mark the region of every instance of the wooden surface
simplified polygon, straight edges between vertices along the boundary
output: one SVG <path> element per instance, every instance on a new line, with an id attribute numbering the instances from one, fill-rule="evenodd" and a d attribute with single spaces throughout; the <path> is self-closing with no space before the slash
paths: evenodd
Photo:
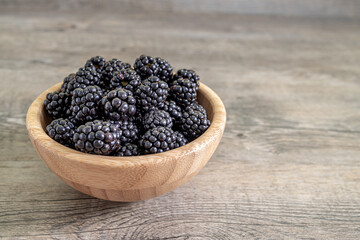
<path id="1" fill-rule="evenodd" d="M 50 11 L 54 9 L 61 10 L 67 10 L 81 7 L 91 9 L 95 8 L 99 11 L 107 11 L 122 8 L 131 8 L 137 11 L 152 11 L 156 10 L 182 12 L 189 12 L 247 14 L 285 16 L 322 17 L 343 17 L 356 19 L 360 19 L 360 2 L 357 0 L 292 0 L 204 0 L 100 0 L 86 0 L 86 5 L 83 0 L 0 0 L 0 7 L 13 10 L 35 10 Z"/>
<path id="2" fill-rule="evenodd" d="M 39 11 L 34 9 L 0 8 L 0 147 L 0 237 L 7 239 L 103 239 L 107 238 L 128 239 L 360 239 L 360 21 L 342 18 L 319 18 L 244 16 L 224 14 L 157 12 L 123 8 L 113 8 L 105 12 L 88 8 Z M 25 114 L 30 104 L 41 92 L 61 80 L 91 56 L 99 54 L 107 58 L 116 57 L 132 62 L 141 53 L 165 57 L 176 67 L 191 67 L 198 71 L 203 81 L 218 93 L 227 108 L 228 120 L 223 138 L 216 152 L 201 172 L 188 183 L 174 191 L 161 197 L 145 201 L 124 204 L 99 200 L 80 193 L 65 184 L 52 173 L 40 159 L 28 138 L 25 126 Z"/>
<path id="3" fill-rule="evenodd" d="M 31 142 L 41 158 L 52 171 L 70 186 L 88 195 L 106 200 L 125 202 L 131 202 L 149 199 L 162 195 L 179 187 L 187 182 L 199 172 L 213 155 L 222 137 L 226 122 L 226 113 L 225 108 L 219 96 L 202 82 L 198 91 L 197 100 L 206 109 L 211 125 L 200 137 L 182 147 L 159 154 L 153 154 L 130 157 L 99 156 L 80 152 L 57 143 L 46 134 L 45 128 L 51 121 L 44 107 L 44 102 L 48 93 L 59 91 L 63 83 L 59 82 L 39 95 L 30 106 L 26 116 L 26 126 Z"/>

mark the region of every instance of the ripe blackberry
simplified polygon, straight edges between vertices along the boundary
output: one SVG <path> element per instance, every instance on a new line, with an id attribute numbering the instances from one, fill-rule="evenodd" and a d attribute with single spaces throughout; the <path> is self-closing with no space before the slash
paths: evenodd
<path id="1" fill-rule="evenodd" d="M 75 78 L 75 82 L 81 85 L 82 84 L 86 86 L 97 85 L 101 84 L 100 83 L 100 78 L 101 76 L 97 71 L 95 67 L 83 67 L 85 68 L 80 68 L 77 72 Z M 76 87 L 78 86 L 74 85 L 75 88 L 73 89 L 78 88 Z"/>
<path id="2" fill-rule="evenodd" d="M 174 101 L 180 105 L 185 106 L 189 105 L 195 101 L 197 96 L 197 85 L 188 79 L 180 78 L 174 81 L 173 81 L 170 87 L 170 96 Z"/>
<path id="3" fill-rule="evenodd" d="M 54 91 L 56 92 L 49 93 L 46 95 L 46 99 L 44 101 L 44 105 L 47 112 L 53 120 L 54 119 L 55 119 L 63 117 L 68 117 L 70 114 L 69 108 L 70 106 L 70 99 L 71 99 L 68 94 L 62 92 Z"/>
<path id="4" fill-rule="evenodd" d="M 116 150 L 114 155 L 117 156 L 123 157 L 124 156 L 136 156 L 140 155 L 140 150 L 138 146 L 134 144 L 130 143 L 127 143 L 122 146 L 119 146 Z"/>
<path id="5" fill-rule="evenodd" d="M 177 131 L 175 131 L 174 134 L 176 138 L 176 140 L 174 148 L 177 148 L 185 145 L 189 142 L 188 141 L 183 134 Z"/>
<path id="6" fill-rule="evenodd" d="M 168 82 L 171 78 L 173 73 L 173 69 L 171 65 L 166 61 L 163 59 L 158 57 L 156 58 L 150 57 L 152 56 L 141 55 L 140 57 L 135 60 L 134 67 L 135 71 L 140 75 L 143 80 L 146 79 L 151 76 L 155 76 L 159 77 L 162 81 Z"/>
<path id="7" fill-rule="evenodd" d="M 164 102 L 164 106 L 160 109 L 169 113 L 172 118 L 174 124 L 180 119 L 182 115 L 182 111 L 180 106 L 177 105 L 175 101 L 171 100 L 170 101 L 166 101 Z"/>
<path id="8" fill-rule="evenodd" d="M 104 67 L 106 62 L 105 58 L 104 58 L 100 56 L 97 56 L 93 57 L 88 60 L 87 61 L 85 65 L 85 67 L 94 67 L 98 73 L 101 73 Z"/>
<path id="9" fill-rule="evenodd" d="M 180 120 L 180 126 L 181 130 L 185 137 L 186 137 L 190 140 L 192 140 L 198 137 L 204 132 L 207 130 L 210 125 L 210 121 L 207 119 L 207 115 L 199 111 L 189 108 L 187 110 L 182 113 L 182 116 Z"/>
<path id="10" fill-rule="evenodd" d="M 73 141 L 72 139 L 74 134 L 75 128 L 74 124 L 70 121 L 67 119 L 60 118 L 52 121 L 46 128 L 46 133 L 53 139 L 61 144 L 66 145 L 64 146 L 72 147 L 73 145 Z"/>
<path id="11" fill-rule="evenodd" d="M 87 153 L 105 155 L 109 155 L 115 151 L 119 147 L 120 143 L 120 130 L 113 124 L 108 121 L 96 120 L 94 121 L 85 123 L 77 128 L 73 136 L 73 141 L 77 150 Z"/>
<path id="12" fill-rule="evenodd" d="M 188 111 L 190 109 L 194 110 L 199 111 L 206 115 L 206 111 L 203 106 L 199 104 L 199 103 L 195 101 L 196 102 L 194 102 L 190 105 L 188 105 L 185 109 L 185 111 Z"/>
<path id="13" fill-rule="evenodd" d="M 195 83 L 196 87 L 196 91 L 198 90 L 199 86 L 200 79 L 199 74 L 198 76 L 194 70 L 184 69 L 179 69 L 174 75 L 172 79 L 175 80 L 177 80 L 181 78 L 188 79 L 192 82 Z"/>
<path id="14" fill-rule="evenodd" d="M 131 66 L 129 63 L 125 63 L 117 59 L 113 59 L 105 63 L 102 73 L 101 87 L 106 89 L 110 89 L 110 82 L 112 78 L 113 78 L 115 73 L 127 68 L 131 68 Z"/>
<path id="15" fill-rule="evenodd" d="M 99 85 L 100 83 L 100 75 L 96 70 L 94 67 L 83 67 L 85 68 L 80 68 L 75 75 L 75 76 L 71 74 L 66 78 L 65 77 L 64 82 L 61 88 L 63 92 L 67 93 L 72 96 L 72 92 L 77 88 L 81 88 L 84 89 L 88 86 Z"/>
<path id="16" fill-rule="evenodd" d="M 78 88 L 73 91 L 71 105 L 70 110 L 75 122 L 80 123 L 97 119 L 99 116 L 99 102 L 103 96 L 103 92 L 101 88 L 97 86 L 89 86 L 84 89 Z"/>
<path id="17" fill-rule="evenodd" d="M 135 60 L 134 67 L 135 71 L 140 75 L 141 79 L 145 80 L 146 79 L 151 76 L 157 76 L 157 75 L 159 71 L 159 66 L 157 62 L 154 57 L 143 55 L 140 56 L 140 57 Z"/>
<path id="18" fill-rule="evenodd" d="M 117 88 L 117 89 L 111 91 L 102 98 L 101 103 L 104 113 L 104 114 L 108 119 L 117 121 L 120 120 L 127 120 L 136 114 L 136 100 L 134 97 L 132 92 L 126 89 L 121 88 Z"/>
<path id="19" fill-rule="evenodd" d="M 141 85 L 135 90 L 135 95 L 137 99 L 139 107 L 145 112 L 158 108 L 162 108 L 166 99 L 168 96 L 168 84 L 165 82 L 159 79 L 158 77 L 152 76 L 143 81 Z"/>
<path id="20" fill-rule="evenodd" d="M 154 128 L 159 126 L 171 128 L 173 125 L 172 119 L 169 113 L 163 110 L 154 110 L 145 114 L 143 121 L 143 126 L 145 131 L 150 130 L 148 129 Z"/>
<path id="21" fill-rule="evenodd" d="M 175 135 L 173 130 L 169 128 L 163 127 L 156 127 L 149 130 L 144 134 L 139 142 L 140 147 L 141 147 L 145 154 L 154 153 L 159 153 L 170 150 L 175 148 L 176 142 L 176 135 Z"/>
<path id="22" fill-rule="evenodd" d="M 64 78 L 63 83 L 61 86 L 61 92 L 67 93 L 67 94 L 71 95 L 71 93 L 74 89 L 73 82 L 75 79 L 76 74 L 74 73 L 69 74 L 67 77 Z"/>
<path id="23" fill-rule="evenodd" d="M 110 89 L 115 89 L 119 87 L 122 87 L 133 92 L 134 92 L 137 87 L 141 84 L 141 79 L 139 75 L 138 75 L 136 71 L 130 68 L 126 68 L 118 71 L 119 72 L 115 72 L 113 77 L 110 81 Z"/>
<path id="24" fill-rule="evenodd" d="M 137 126 L 134 122 L 130 121 L 123 120 L 121 121 L 109 121 L 113 124 L 118 128 L 121 130 L 120 136 L 120 140 L 122 144 L 125 143 L 129 143 L 136 142 L 137 139 L 138 141 L 139 135 L 139 131 Z"/>
<path id="25" fill-rule="evenodd" d="M 157 75 L 160 79 L 166 82 L 169 82 L 172 77 L 173 73 L 173 69 L 171 65 L 165 60 L 159 57 L 158 56 L 155 60 L 159 66 L 159 71 Z"/>

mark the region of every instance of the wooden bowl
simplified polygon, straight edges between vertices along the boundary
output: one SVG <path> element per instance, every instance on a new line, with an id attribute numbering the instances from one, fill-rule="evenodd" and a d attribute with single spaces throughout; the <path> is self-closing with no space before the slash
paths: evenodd
<path id="1" fill-rule="evenodd" d="M 28 111 L 26 119 L 26 125 L 31 141 L 41 158 L 52 171 L 67 184 L 83 193 L 102 199 L 114 201 L 129 202 L 153 198 L 173 190 L 187 182 L 200 171 L 210 158 L 220 142 L 226 124 L 226 111 L 221 99 L 207 85 L 201 84 L 199 89 L 198 100 L 206 110 L 211 124 L 207 131 L 195 140 L 182 147 L 162 153 L 130 157 L 115 157 L 87 154 L 66 147 L 53 140 L 46 134 L 45 129 L 51 120 L 45 111 L 43 103 L 47 93 L 60 90 L 61 82 L 48 89 L 35 99 Z"/>

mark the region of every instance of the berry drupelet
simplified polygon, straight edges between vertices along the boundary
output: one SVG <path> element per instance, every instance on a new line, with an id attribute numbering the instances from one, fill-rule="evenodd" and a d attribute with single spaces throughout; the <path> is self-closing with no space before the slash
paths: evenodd
<path id="1" fill-rule="evenodd" d="M 195 101 L 197 96 L 196 84 L 190 81 L 189 79 L 180 78 L 174 81 L 173 81 L 170 87 L 170 98 L 172 99 L 178 104 L 182 106 L 186 106 L 189 105 Z"/>
<path id="2" fill-rule="evenodd" d="M 154 110 L 145 114 L 143 121 L 143 127 L 145 131 L 150 130 L 148 129 L 154 128 L 159 126 L 171 128 L 173 125 L 172 119 L 169 113 L 163 110 Z"/>
<path id="3" fill-rule="evenodd" d="M 168 84 L 165 82 L 159 79 L 158 77 L 152 76 L 143 81 L 140 85 L 135 91 L 135 95 L 137 99 L 139 108 L 140 108 L 145 112 L 156 109 L 156 108 L 160 108 L 164 107 L 164 103 L 166 99 L 168 96 Z"/>
<path id="4" fill-rule="evenodd" d="M 49 93 L 46 95 L 46 99 L 44 101 L 45 109 L 52 119 L 55 119 L 63 117 L 68 117 L 70 114 L 69 108 L 70 104 L 70 99 L 71 99 L 68 94 L 62 92 L 54 91 L 56 92 Z"/>
<path id="5" fill-rule="evenodd" d="M 88 121 L 96 120 L 99 116 L 99 102 L 103 96 L 103 92 L 101 88 L 97 86 L 89 86 L 84 89 L 78 88 L 73 91 L 71 105 L 70 110 L 72 114 L 73 120 L 77 123 L 82 123 Z"/>
<path id="6" fill-rule="evenodd" d="M 87 153 L 105 155 L 109 155 L 113 153 L 120 145 L 120 138 L 121 130 L 108 121 L 96 120 L 87 123 L 78 127 L 75 132 L 73 136 L 73 141 L 77 150 Z"/>
<path id="7" fill-rule="evenodd" d="M 113 77 L 110 81 L 110 84 L 109 89 L 113 90 L 119 87 L 122 87 L 133 92 L 134 92 L 137 87 L 141 84 L 141 79 L 139 75 L 138 75 L 136 71 L 130 68 L 126 68 L 118 71 L 119 72 L 115 72 Z"/>
<path id="8" fill-rule="evenodd" d="M 73 147 L 73 138 L 72 140 L 75 131 L 75 127 L 73 123 L 70 120 L 66 119 L 59 118 L 52 121 L 46 128 L 46 133 L 53 139 L 61 144 L 62 144 L 69 147 Z"/>
<path id="9" fill-rule="evenodd" d="M 122 156 L 120 157 L 127 156 L 136 156 L 140 155 L 140 150 L 138 146 L 134 144 L 130 143 L 126 143 L 126 144 L 119 146 L 116 150 L 114 156 Z"/>
<path id="10" fill-rule="evenodd" d="M 110 82 L 113 77 L 114 77 L 115 73 L 120 71 L 121 70 L 129 68 L 131 68 L 131 66 L 129 63 L 125 63 L 117 59 L 113 59 L 105 63 L 102 73 L 101 87 L 105 89 L 110 89 Z"/>
<path id="11" fill-rule="evenodd" d="M 176 142 L 176 135 L 175 135 L 173 130 L 169 128 L 163 127 L 156 127 L 147 131 L 142 137 L 139 142 L 139 144 L 141 148 L 145 154 L 154 153 L 159 153 L 170 150 L 175 148 Z"/>
<path id="12" fill-rule="evenodd" d="M 105 117 L 111 120 L 119 121 L 120 120 L 127 120 L 134 116 L 136 112 L 136 100 L 134 97 L 132 92 L 126 89 L 120 88 L 116 88 L 118 89 L 113 90 L 108 93 L 102 98 L 101 103 L 104 113 Z"/>
<path id="13" fill-rule="evenodd" d="M 190 140 L 194 140 L 206 131 L 210 125 L 210 121 L 207 119 L 207 115 L 202 112 L 195 110 L 191 108 L 189 108 L 185 111 L 184 111 L 180 120 L 180 128 L 185 137 L 186 137 Z"/>
<path id="14" fill-rule="evenodd" d="M 177 71 L 176 74 L 173 75 L 173 81 L 177 80 L 181 78 L 188 79 L 195 84 L 196 88 L 196 92 L 198 90 L 199 86 L 200 79 L 199 74 L 198 76 L 194 70 L 185 69 L 181 69 Z"/>

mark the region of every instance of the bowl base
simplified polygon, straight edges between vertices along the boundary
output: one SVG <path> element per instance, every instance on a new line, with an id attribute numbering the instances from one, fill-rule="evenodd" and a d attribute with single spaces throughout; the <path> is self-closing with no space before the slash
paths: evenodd
<path id="1" fill-rule="evenodd" d="M 100 199 L 112 201 L 123 202 L 132 202 L 144 200 L 154 198 L 162 195 L 174 190 L 189 181 L 193 176 L 198 173 L 194 173 L 174 182 L 160 186 L 140 189 L 130 190 L 101 189 L 87 186 L 76 183 L 63 178 L 59 176 L 57 176 L 61 179 L 71 187 L 83 193 Z"/>

